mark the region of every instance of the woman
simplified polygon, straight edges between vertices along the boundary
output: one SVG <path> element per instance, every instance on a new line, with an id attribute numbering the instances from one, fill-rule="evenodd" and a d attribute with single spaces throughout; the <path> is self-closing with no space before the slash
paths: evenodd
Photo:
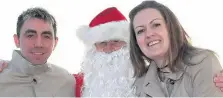
<path id="1" fill-rule="evenodd" d="M 187 34 L 172 11 L 167 7 L 155 1 L 145 1 L 140 4 L 131 10 L 129 15 L 130 21 L 130 53 L 131 59 L 134 69 L 134 74 L 136 78 L 135 84 L 136 88 L 137 95 L 143 97 L 149 96 L 156 97 L 192 97 L 219 96 L 223 96 L 222 92 L 214 85 L 213 78 L 215 74 L 222 70 L 221 66 L 218 60 L 212 51 L 204 49 L 197 48 L 189 44 Z M 149 64 L 145 63 L 149 61 Z"/>

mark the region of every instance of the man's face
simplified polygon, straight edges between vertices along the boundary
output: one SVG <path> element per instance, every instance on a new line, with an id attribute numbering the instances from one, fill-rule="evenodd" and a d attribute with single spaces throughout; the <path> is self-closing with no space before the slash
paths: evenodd
<path id="1" fill-rule="evenodd" d="M 114 40 L 113 40 L 106 42 L 107 41 L 97 43 L 95 44 L 96 48 L 97 51 L 100 52 L 110 53 L 114 51 L 116 51 L 120 49 L 125 45 L 126 45 L 126 42 L 122 41 Z"/>
<path id="2" fill-rule="evenodd" d="M 14 35 L 14 40 L 17 47 L 20 48 L 23 57 L 33 64 L 43 64 L 47 62 L 47 60 L 51 54 L 55 47 L 59 38 L 55 37 L 53 28 L 51 24 L 43 20 L 35 18 L 31 18 L 27 20 L 26 20 L 21 28 L 20 33 L 20 38 L 18 38 L 18 35 Z"/>

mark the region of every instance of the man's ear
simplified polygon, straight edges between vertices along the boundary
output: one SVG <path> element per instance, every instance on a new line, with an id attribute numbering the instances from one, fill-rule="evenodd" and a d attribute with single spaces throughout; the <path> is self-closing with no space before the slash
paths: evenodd
<path id="1" fill-rule="evenodd" d="M 17 48 L 21 47 L 20 46 L 19 38 L 16 33 L 15 35 L 14 33 L 13 38 L 14 36 L 14 42 Z"/>
<path id="2" fill-rule="evenodd" d="M 55 40 L 54 48 L 53 51 L 56 47 L 58 42 L 58 37 L 56 37 Z"/>

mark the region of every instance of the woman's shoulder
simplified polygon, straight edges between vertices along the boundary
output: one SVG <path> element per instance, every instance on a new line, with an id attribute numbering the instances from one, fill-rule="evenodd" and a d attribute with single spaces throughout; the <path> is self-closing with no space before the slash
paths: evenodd
<path id="1" fill-rule="evenodd" d="M 217 58 L 214 52 L 210 50 L 206 49 L 194 49 L 196 50 L 192 50 L 189 56 L 188 54 L 185 58 L 186 60 L 189 64 L 190 65 L 197 65 L 205 61 L 206 60 L 208 60 L 217 59 Z"/>
<path id="2" fill-rule="evenodd" d="M 213 81 L 213 77 L 222 70 L 222 68 L 218 59 L 214 52 L 210 50 L 206 50 L 200 49 L 201 50 L 196 50 L 193 55 L 192 55 L 189 63 L 190 63 L 194 64 L 190 66 L 187 66 L 186 70 L 188 78 L 185 79 L 188 79 L 192 83 L 194 91 L 193 94 L 196 96 L 215 96 L 217 95 L 215 94 L 220 94 L 216 96 L 219 96 L 221 95 L 221 93 L 218 88 L 217 89 Z M 186 85 L 188 81 L 186 81 L 185 83 Z"/>
<path id="3" fill-rule="evenodd" d="M 187 58 L 189 64 L 185 64 L 188 65 L 187 68 L 187 72 L 189 72 L 192 76 L 196 75 L 200 72 L 203 72 L 207 74 L 210 73 L 212 74 L 217 72 L 221 70 L 222 68 L 218 59 L 216 55 L 213 51 L 209 50 L 199 49 L 192 52 L 195 53 L 191 56 Z"/>

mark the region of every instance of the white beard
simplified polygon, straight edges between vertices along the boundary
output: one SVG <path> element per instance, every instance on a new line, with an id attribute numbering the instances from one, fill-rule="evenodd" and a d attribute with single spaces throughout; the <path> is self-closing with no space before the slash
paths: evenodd
<path id="1" fill-rule="evenodd" d="M 96 52 L 95 48 L 89 51 L 86 58 L 82 65 L 82 70 L 84 74 L 84 80 L 83 97 L 134 97 L 135 95 L 135 89 L 133 86 L 134 81 L 133 74 L 133 69 L 130 61 L 129 50 L 125 47 L 121 49 L 112 53 L 108 54 L 100 52 Z"/>

